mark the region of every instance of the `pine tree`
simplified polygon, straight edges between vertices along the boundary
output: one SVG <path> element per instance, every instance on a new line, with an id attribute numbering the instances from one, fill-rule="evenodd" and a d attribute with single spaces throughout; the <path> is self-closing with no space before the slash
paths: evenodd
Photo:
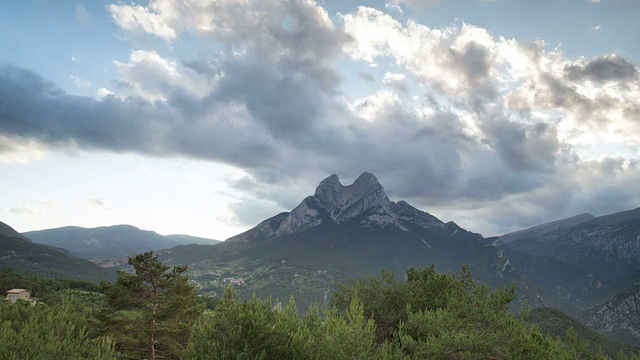
<path id="1" fill-rule="evenodd" d="M 153 252 L 148 252 L 129 258 L 129 264 L 134 267 L 135 274 L 120 271 L 115 283 L 105 283 L 106 306 L 99 315 L 104 331 L 112 335 L 116 341 L 116 348 L 129 358 L 168 359 L 179 358 L 188 343 L 190 326 L 201 312 L 201 307 L 196 304 L 196 292 L 193 286 L 188 283 L 188 277 L 182 273 L 186 272 L 187 266 L 178 266 L 170 267 L 163 264 Z"/>

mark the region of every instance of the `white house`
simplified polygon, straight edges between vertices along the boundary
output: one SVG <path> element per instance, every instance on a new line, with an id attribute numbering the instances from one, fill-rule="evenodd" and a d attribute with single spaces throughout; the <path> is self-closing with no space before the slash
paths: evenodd
<path id="1" fill-rule="evenodd" d="M 36 302 L 36 300 L 31 298 L 30 295 L 31 295 L 31 291 L 24 289 L 12 289 L 8 291 L 7 292 L 7 296 L 4 300 L 4 303 L 5 302 L 15 303 L 20 299 L 31 302 L 34 306 Z"/>

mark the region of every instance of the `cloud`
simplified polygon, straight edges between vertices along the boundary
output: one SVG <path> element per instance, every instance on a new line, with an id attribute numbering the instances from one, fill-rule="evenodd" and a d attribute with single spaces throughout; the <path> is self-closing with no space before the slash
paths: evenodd
<path id="1" fill-rule="evenodd" d="M 497 44 L 485 29 L 465 24 L 458 28 L 454 27 L 446 29 L 432 29 L 411 20 L 404 26 L 387 14 L 375 9 L 360 7 L 355 14 L 348 14 L 343 17 L 347 33 L 356 41 L 347 45 L 346 49 L 353 59 L 362 60 L 373 63 L 375 58 L 386 56 L 393 58 L 398 65 L 406 68 L 425 84 L 437 91 L 444 91 L 447 95 L 466 96 L 491 97 L 495 95 L 498 80 L 495 75 L 497 71 L 496 51 L 492 48 Z"/>
<path id="2" fill-rule="evenodd" d="M 11 137 L 0 134 L 0 163 L 11 164 L 20 164 L 38 160 L 44 157 L 46 151 L 46 147 L 40 143 L 30 138 L 26 138 L 18 136 L 11 136 Z"/>
<path id="3" fill-rule="evenodd" d="M 86 198 L 86 203 L 92 206 L 98 207 L 99 208 L 103 210 L 113 210 L 114 206 L 111 202 L 105 199 L 98 197 L 91 197 L 87 199 Z"/>
<path id="4" fill-rule="evenodd" d="M 611 54 L 604 57 L 597 57 L 586 63 L 581 61 L 565 67 L 565 75 L 572 80 L 579 80 L 586 79 L 599 82 L 616 81 L 630 81 L 637 80 L 639 72 L 637 67 L 629 61 L 618 55 Z"/>
<path id="5" fill-rule="evenodd" d="M 123 30 L 134 33 L 139 32 L 144 32 L 152 34 L 168 42 L 170 42 L 176 38 L 176 32 L 165 22 L 163 18 L 154 12 L 140 5 L 110 4 L 108 8 L 114 20 Z"/>
<path id="6" fill-rule="evenodd" d="M 404 93 L 408 92 L 406 77 L 402 74 L 398 73 L 392 73 L 388 72 L 384 74 L 383 82 L 384 84 Z"/>
<path id="7" fill-rule="evenodd" d="M 371 74 L 363 71 L 358 73 L 358 76 L 362 79 L 368 82 L 373 82 L 375 81 L 375 77 Z"/>
<path id="8" fill-rule="evenodd" d="M 403 10 L 402 9 L 398 4 L 397 2 L 393 3 L 385 3 L 385 8 L 387 8 L 392 9 L 396 11 L 400 14 L 404 14 Z"/>
<path id="9" fill-rule="evenodd" d="M 83 89 L 87 89 L 91 87 L 92 86 L 91 82 L 78 76 L 71 74 L 70 73 L 69 77 L 76 87 Z"/>
<path id="10" fill-rule="evenodd" d="M 130 96 L 141 97 L 150 101 L 165 100 L 170 96 L 170 92 L 183 92 L 192 96 L 201 97 L 209 93 L 212 88 L 212 83 L 219 74 L 212 73 L 207 76 L 203 76 L 202 69 L 193 69 L 188 65 L 181 64 L 175 60 L 163 58 L 155 51 L 136 50 L 131 52 L 128 63 L 114 62 L 121 76 L 121 80 L 117 85 L 116 91 L 119 96 L 126 97 Z"/>
<path id="11" fill-rule="evenodd" d="M 125 31 L 146 33 L 173 43 L 186 33 L 221 51 L 196 59 L 175 59 L 148 48 L 131 51 L 127 59 L 114 62 L 121 78 L 108 89 L 99 89 L 96 97 L 70 95 L 31 71 L 7 65 L 0 67 L 0 133 L 8 143 L 29 141 L 47 148 L 73 148 L 146 154 L 160 157 L 183 156 L 230 164 L 245 171 L 247 177 L 228 180 L 241 196 L 230 206 L 234 223 L 250 224 L 296 205 L 322 179 L 333 172 L 351 180 L 364 171 L 375 172 L 393 199 L 403 199 L 465 225 L 505 230 L 514 224 L 586 211 L 619 209 L 639 200 L 637 153 L 624 152 L 640 146 L 640 84 L 636 65 L 616 54 L 590 59 L 569 59 L 558 49 L 547 50 L 543 41 L 527 44 L 493 35 L 481 27 L 458 22 L 447 28 L 432 28 L 410 20 L 404 24 L 377 9 L 363 8 L 340 16 L 337 26 L 324 9 L 310 1 L 243 0 L 244 11 L 238 13 L 238 1 L 184 2 L 155 0 L 147 6 L 119 4 L 109 7 L 115 22 Z M 336 63 L 390 63 L 381 83 L 368 72 L 358 74 L 369 91 L 366 96 L 350 98 Z"/>
<path id="12" fill-rule="evenodd" d="M 600 0 L 588 0 L 592 3 L 594 4 L 598 4 L 602 1 Z"/>
<path id="13" fill-rule="evenodd" d="M 15 207 L 8 209 L 8 211 L 16 214 L 23 215 L 38 215 L 40 212 L 36 209 L 31 207 L 25 206 L 18 206 L 20 207 Z"/>
<path id="14" fill-rule="evenodd" d="M 75 6 L 75 13 L 76 17 L 81 24 L 83 25 L 87 25 L 89 24 L 91 20 L 91 16 L 90 15 L 82 3 Z"/>
<path id="15" fill-rule="evenodd" d="M 590 31 L 595 32 L 600 31 L 602 27 L 602 26 L 598 24 L 599 25 L 592 26 L 590 29 Z"/>

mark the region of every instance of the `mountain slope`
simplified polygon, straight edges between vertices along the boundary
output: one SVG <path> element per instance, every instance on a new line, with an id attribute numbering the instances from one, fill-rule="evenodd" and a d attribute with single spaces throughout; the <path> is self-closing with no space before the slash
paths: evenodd
<path id="1" fill-rule="evenodd" d="M 109 259 L 126 257 L 134 254 L 148 251 L 166 249 L 183 243 L 150 231 L 146 231 L 130 225 L 117 225 L 108 227 L 86 228 L 71 226 L 23 233 L 25 236 L 38 243 L 59 247 L 66 249 L 76 256 L 89 259 Z"/>
<path id="2" fill-rule="evenodd" d="M 560 261 L 550 256 L 540 256 L 530 255 L 513 249 L 506 245 L 496 242 L 494 244 L 508 261 L 511 266 L 519 273 L 542 288 L 552 292 L 566 303 L 554 305 L 565 311 L 571 313 L 593 306 L 596 300 L 608 296 L 614 288 L 604 280 L 587 269 Z"/>
<path id="3" fill-rule="evenodd" d="M 560 229 L 538 237 L 534 237 L 512 241 L 508 245 L 514 249 L 533 255 L 551 256 L 565 262 L 590 269 L 595 272 L 614 280 L 619 279 L 636 270 L 640 265 L 640 208 L 633 210 L 609 215 L 592 219 L 567 229 Z"/>
<path id="4" fill-rule="evenodd" d="M 221 240 L 218 240 L 200 237 L 187 235 L 183 234 L 173 234 L 171 235 L 165 235 L 165 239 L 166 238 L 175 242 L 181 245 L 197 244 L 200 245 L 213 245 L 217 244 L 221 242 Z"/>
<path id="5" fill-rule="evenodd" d="M 537 325 L 543 333 L 554 338 L 559 337 L 566 340 L 567 332 L 572 328 L 576 333 L 578 339 L 586 340 L 590 346 L 590 350 L 594 352 L 601 351 L 613 358 L 617 355 L 619 351 L 623 351 L 627 356 L 638 352 L 639 348 L 610 338 L 594 331 L 576 319 L 554 308 L 538 308 L 532 310 L 527 319 L 529 323 Z"/>
<path id="6" fill-rule="evenodd" d="M 89 261 L 75 257 L 65 250 L 45 245 L 35 243 L 21 235 L 7 225 L 0 222 L 1 231 L 0 236 L 0 268 L 9 268 L 18 273 L 32 275 L 70 279 L 97 281 L 114 279 L 116 274 L 112 271 L 104 269 Z"/>
<path id="7" fill-rule="evenodd" d="M 637 283 L 632 286 L 617 294 L 607 301 L 581 313 L 577 314 L 577 318 L 593 329 L 612 338 L 628 343 L 634 344 L 640 347 L 640 283 Z"/>
<path id="8" fill-rule="evenodd" d="M 0 222 L 0 236 L 12 237 L 22 239 L 26 241 L 31 242 L 31 240 L 19 233 L 7 224 Z"/>
<path id="9" fill-rule="evenodd" d="M 403 201 L 393 202 L 388 199 L 382 186 L 371 173 L 363 173 L 352 185 L 343 186 L 335 174 L 320 182 L 313 196 L 306 197 L 293 211 L 279 214 L 262 222 L 255 227 L 214 246 L 181 246 L 161 252 L 161 258 L 168 262 L 189 264 L 192 271 L 192 278 L 204 289 L 220 292 L 225 279 L 243 279 L 239 291 L 254 292 L 265 296 L 270 294 L 283 299 L 295 294 L 297 299 L 322 301 L 329 290 L 350 277 L 377 274 L 382 269 L 392 269 L 401 277 L 407 267 L 421 267 L 435 264 L 438 271 L 458 271 L 463 264 L 467 264 L 475 275 L 493 285 L 507 286 L 514 282 L 519 286 L 519 302 L 527 298 L 529 304 L 563 306 L 563 301 L 557 296 L 525 278 L 511 267 L 495 247 L 483 244 L 481 235 L 464 230 L 453 222 L 445 223 L 433 216 L 417 209 Z"/>
<path id="10" fill-rule="evenodd" d="M 523 230 L 521 230 L 503 235 L 498 238 L 504 243 L 525 239 L 540 237 L 565 229 L 571 228 L 594 218 L 596 217 L 591 214 L 585 213 L 568 218 L 547 223 L 539 225 Z"/>

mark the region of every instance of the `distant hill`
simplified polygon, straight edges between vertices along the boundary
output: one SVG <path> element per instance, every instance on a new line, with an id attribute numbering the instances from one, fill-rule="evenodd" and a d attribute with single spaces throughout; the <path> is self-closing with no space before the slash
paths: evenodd
<path id="1" fill-rule="evenodd" d="M 86 228 L 72 226 L 28 232 L 22 234 L 38 243 L 59 247 L 69 250 L 74 255 L 87 259 L 111 259 L 127 257 L 131 255 L 152 250 L 156 251 L 174 247 L 181 244 L 198 243 L 215 244 L 215 240 L 193 237 L 186 235 L 176 235 L 164 236 L 152 231 L 146 231 L 130 225 L 118 225 L 109 227 Z"/>
<path id="2" fill-rule="evenodd" d="M 628 355 L 638 353 L 640 350 L 637 346 L 630 345 L 613 339 L 596 332 L 574 318 L 554 308 L 537 308 L 532 310 L 528 318 L 529 323 L 538 325 L 541 331 L 545 334 L 555 338 L 559 337 L 565 339 L 570 328 L 573 328 L 577 335 L 578 339 L 589 341 L 591 351 L 601 351 L 613 358 L 615 358 L 620 349 Z"/>
<path id="3" fill-rule="evenodd" d="M 181 234 L 173 234 L 171 235 L 166 235 L 165 237 L 181 245 L 197 244 L 198 245 L 214 245 L 223 241 L 218 240 L 206 238 L 187 235 Z"/>
<path id="4" fill-rule="evenodd" d="M 110 280 L 115 278 L 115 272 L 103 268 L 87 260 L 75 257 L 66 250 L 33 242 L 18 233 L 9 226 L 0 222 L 0 268 L 8 268 L 17 273 L 29 275 L 93 281 Z"/>
<path id="5" fill-rule="evenodd" d="M 0 222 L 0 236 L 5 235 L 3 236 L 18 238 L 22 239 L 26 241 L 31 242 L 31 240 L 22 235 L 8 225 L 4 223 Z"/>
<path id="6" fill-rule="evenodd" d="M 606 301 L 592 308 L 577 314 L 576 317 L 593 329 L 612 338 L 622 341 L 640 346 L 640 283 L 637 283 L 615 295 Z"/>

